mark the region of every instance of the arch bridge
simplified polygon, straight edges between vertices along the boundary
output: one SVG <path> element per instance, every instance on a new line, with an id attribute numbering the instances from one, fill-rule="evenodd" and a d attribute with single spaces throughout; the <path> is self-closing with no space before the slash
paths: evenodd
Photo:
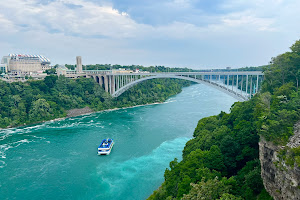
<path id="1" fill-rule="evenodd" d="M 232 96 L 240 101 L 244 101 L 249 99 L 255 94 L 259 91 L 263 77 L 263 73 L 260 71 L 244 71 L 236 72 L 238 71 L 224 72 L 174 72 L 152 73 L 141 72 L 137 73 L 122 73 L 114 72 L 110 70 L 83 70 L 83 74 L 87 77 L 92 77 L 101 86 L 114 97 L 117 97 L 135 85 L 147 80 L 159 78 L 173 78 L 186 80 L 191 81 L 197 83 L 204 84 L 217 89 L 228 94 Z"/>

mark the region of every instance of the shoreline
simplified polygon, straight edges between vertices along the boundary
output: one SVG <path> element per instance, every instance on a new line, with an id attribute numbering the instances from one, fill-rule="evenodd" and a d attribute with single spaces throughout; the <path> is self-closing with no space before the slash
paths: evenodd
<path id="1" fill-rule="evenodd" d="M 164 100 L 166 101 L 160 102 L 148 103 L 144 104 L 131 106 L 123 107 L 119 107 L 108 109 L 97 111 L 92 110 L 92 109 L 87 106 L 83 108 L 78 108 L 67 110 L 66 109 L 67 115 L 64 117 L 54 118 L 52 119 L 40 121 L 38 121 L 31 123 L 25 124 L 27 123 L 17 125 L 15 126 L 10 126 L 10 125 L 4 128 L 0 128 L 0 132 L 2 130 L 14 128 L 30 126 L 36 124 L 38 124 L 48 122 L 60 121 L 68 118 L 80 116 L 85 115 L 89 115 L 95 113 L 103 112 L 107 112 L 122 109 L 134 108 L 136 107 L 152 105 L 158 104 L 162 104 L 167 102 L 167 100 L 173 96 L 178 94 L 181 93 L 183 88 L 190 86 L 194 84 L 189 84 L 191 85 L 183 86 L 181 87 L 181 91 L 180 91 L 177 93 L 169 96 Z M 69 111 L 74 112 L 71 114 L 69 114 Z"/>
<path id="2" fill-rule="evenodd" d="M 124 107 L 119 108 L 115 108 L 107 109 L 99 111 L 95 111 L 84 113 L 78 114 L 74 114 L 74 116 L 67 117 L 54 119 L 52 120 L 48 120 L 51 121 L 58 121 L 69 118 L 81 116 L 86 115 L 88 115 L 96 113 L 107 112 L 119 110 L 123 109 L 134 108 L 143 106 L 156 105 L 166 103 L 164 102 L 154 102 L 156 103 L 151 103 L 139 105 Z"/>
<path id="3" fill-rule="evenodd" d="M 133 108 L 137 107 L 153 105 L 162 104 L 166 102 L 154 102 L 156 103 L 151 103 L 139 105 L 124 107 L 118 108 L 114 108 L 98 111 L 94 111 L 87 106 L 83 108 L 72 109 L 67 111 L 67 115 L 66 117 L 59 118 L 55 118 L 50 120 L 42 121 L 29 124 L 14 126 L 12 127 L 0 128 L 0 131 L 3 130 L 14 128 L 20 128 L 31 125 L 36 124 L 48 122 L 52 122 L 64 120 L 68 118 L 76 117 L 80 116 L 89 115 L 95 113 L 108 112 L 123 109 Z M 68 111 L 74 112 L 69 116 L 68 115 L 69 114 Z"/>

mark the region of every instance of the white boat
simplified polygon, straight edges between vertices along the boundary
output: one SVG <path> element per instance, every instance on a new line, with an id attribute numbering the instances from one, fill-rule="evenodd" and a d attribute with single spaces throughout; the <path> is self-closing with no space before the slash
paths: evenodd
<path id="1" fill-rule="evenodd" d="M 107 138 L 109 139 L 106 139 L 102 140 L 102 141 L 98 148 L 98 155 L 109 155 L 114 144 L 113 139 Z"/>

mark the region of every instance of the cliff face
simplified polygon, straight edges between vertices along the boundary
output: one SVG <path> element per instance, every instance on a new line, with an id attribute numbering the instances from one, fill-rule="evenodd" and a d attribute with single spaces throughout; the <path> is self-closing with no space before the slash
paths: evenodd
<path id="1" fill-rule="evenodd" d="M 261 168 L 261 175 L 266 189 L 272 197 L 276 200 L 300 200 L 300 168 L 287 166 L 283 161 L 279 159 L 278 154 L 280 150 L 285 147 L 275 145 L 271 142 L 267 142 L 262 137 L 259 143 L 260 153 L 259 158 L 260 156 Z M 295 126 L 294 136 L 290 138 L 289 142 L 287 146 L 292 148 L 300 146 L 300 121 Z"/>

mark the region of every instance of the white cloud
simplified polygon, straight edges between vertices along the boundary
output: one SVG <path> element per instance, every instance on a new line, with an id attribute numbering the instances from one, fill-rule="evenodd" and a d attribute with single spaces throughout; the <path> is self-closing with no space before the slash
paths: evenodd
<path id="1" fill-rule="evenodd" d="M 250 28 L 255 31 L 255 30 L 262 31 L 274 31 L 277 29 L 272 27 L 272 26 L 274 23 L 274 19 L 270 18 L 260 18 L 252 15 L 251 12 L 244 12 L 242 13 L 234 13 L 227 16 L 224 16 L 222 19 L 223 24 L 224 22 L 224 26 L 228 26 L 232 28 L 237 28 L 246 27 Z"/>
<path id="2" fill-rule="evenodd" d="M 10 1 L 3 4 L 1 9 L 6 14 L 7 18 L 14 22 L 16 24 L 26 24 L 32 28 L 30 29 L 43 30 L 49 32 L 53 31 L 60 32 L 67 34 L 73 34 L 85 36 L 96 36 L 119 37 L 129 37 L 135 32 L 136 24 L 125 12 L 120 12 L 110 6 L 100 6 L 93 3 L 81 0 L 76 0 L 72 1 L 66 0 L 57 0 L 45 5 L 36 3 L 38 1 L 30 0 L 13 0 L 13 6 Z M 78 8 L 72 8 L 70 5 L 78 6 Z M 9 15 L 9 13 L 14 13 L 14 15 Z"/>
<path id="3" fill-rule="evenodd" d="M 253 31 L 273 31 L 277 28 L 273 26 L 277 19 L 270 17 L 260 16 L 260 10 L 256 11 L 251 9 L 241 12 L 233 12 L 221 15 L 214 19 L 214 23 L 198 26 L 187 21 L 184 22 L 176 21 L 166 25 L 153 26 L 135 22 L 126 12 L 121 12 L 108 5 L 100 5 L 84 0 L 56 0 L 48 4 L 38 4 L 37 0 L 12 0 L 14 3 L 4 3 L 1 9 L 6 15 L 7 19 L 0 18 L 6 22 L 6 26 L 12 30 L 19 25 L 24 25 L 30 27 L 30 30 L 42 30 L 46 32 L 59 32 L 68 35 L 75 35 L 83 37 L 99 37 L 122 38 L 129 38 L 142 37 L 155 34 L 155 37 L 166 36 L 175 38 L 200 37 L 208 32 L 233 30 L 234 29 L 239 30 L 243 29 Z M 174 0 L 173 5 L 190 6 L 189 0 Z M 250 8 L 257 4 L 262 3 L 266 7 L 266 1 L 256 0 L 252 4 L 246 3 Z M 230 2 L 231 7 L 244 5 L 240 2 L 236 3 Z M 10 16 L 9 13 L 16 13 Z M 8 23 L 13 21 L 14 24 Z"/>
<path id="4" fill-rule="evenodd" d="M 13 22 L 4 17 L 1 13 L 0 15 L 0 16 L 1 32 L 4 33 L 13 33 L 18 31 L 15 26 Z"/>
<path id="5" fill-rule="evenodd" d="M 5 54 L 10 52 L 37 53 L 48 55 L 55 62 L 61 63 L 72 62 L 75 55 L 83 55 L 87 63 L 96 63 L 145 64 L 172 64 L 172 66 L 198 66 L 197 63 L 204 65 L 227 66 L 231 64 L 240 66 L 266 64 L 272 56 L 282 52 L 298 38 L 300 32 L 298 10 L 300 6 L 300 1 L 292 0 L 285 1 L 257 0 L 250 1 L 230 0 L 218 6 L 227 11 L 223 13 L 209 13 L 201 12 L 191 15 L 183 13 L 196 12 L 190 0 L 169 0 L 163 5 L 170 5 L 169 9 L 179 10 L 184 20 L 176 19 L 167 24 L 153 25 L 138 22 L 126 12 L 117 10 L 112 4 L 98 4 L 85 0 L 55 0 L 46 4 L 40 4 L 38 0 L 13 0 L 7 1 L 2 0 L 0 11 L 0 26 L 5 31 L 0 32 L 0 45 L 5 45 L 5 49 L 0 49 L 0 53 Z M 198 24 L 197 21 L 207 22 Z M 256 52 L 251 55 L 251 51 Z"/>

